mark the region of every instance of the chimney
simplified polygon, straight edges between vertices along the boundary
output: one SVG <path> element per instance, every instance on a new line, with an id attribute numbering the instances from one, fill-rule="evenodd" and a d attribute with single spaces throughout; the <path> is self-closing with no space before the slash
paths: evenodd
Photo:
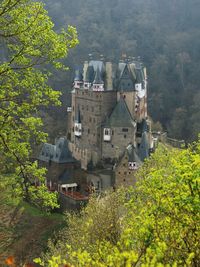
<path id="1" fill-rule="evenodd" d="M 86 78 L 86 74 L 87 70 L 89 64 L 88 61 L 86 61 L 84 62 L 83 73 L 83 80 L 84 82 Z"/>
<path id="2" fill-rule="evenodd" d="M 106 62 L 106 88 L 108 91 L 113 90 L 113 86 L 112 71 L 112 63 L 110 62 Z"/>

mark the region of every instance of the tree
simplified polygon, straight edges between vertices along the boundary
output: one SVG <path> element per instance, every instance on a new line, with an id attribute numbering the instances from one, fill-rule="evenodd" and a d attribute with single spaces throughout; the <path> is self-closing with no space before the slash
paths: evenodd
<path id="1" fill-rule="evenodd" d="M 60 104 L 59 100 L 60 92 L 52 90 L 48 83 L 48 79 L 51 73 L 46 69 L 50 64 L 57 68 L 65 68 L 59 59 L 66 58 L 69 50 L 78 43 L 76 29 L 71 26 L 68 27 L 67 31 L 63 30 L 59 35 L 53 29 L 54 26 L 47 14 L 42 3 L 28 0 L 3 0 L 0 4 L 0 48 L 1 52 L 0 63 L 0 156 L 0 176 L 5 178 L 7 176 L 15 194 L 20 195 L 28 200 L 32 199 L 36 203 L 38 203 L 38 195 L 41 197 L 40 202 L 47 206 L 56 206 L 56 194 L 49 194 L 44 186 L 44 178 L 45 170 L 38 168 L 37 163 L 30 160 L 31 153 L 33 145 L 46 141 L 46 134 L 41 131 L 42 122 L 37 111 L 42 107 L 51 104 Z M 41 186 L 37 188 L 32 185 L 37 178 Z"/>
<path id="2" fill-rule="evenodd" d="M 131 187 L 127 190 L 120 189 L 116 192 L 103 198 L 92 199 L 88 206 L 81 213 L 81 215 L 71 215 L 68 221 L 68 227 L 61 232 L 57 245 L 51 244 L 49 252 L 46 256 L 45 263 L 39 260 L 35 260 L 46 266 L 64 266 L 64 264 L 71 266 L 159 266 L 199 266 L 199 250 L 200 252 L 199 239 L 200 217 L 199 211 L 200 199 L 199 195 L 200 159 L 200 142 L 199 142 L 184 150 L 178 150 L 161 146 L 157 150 L 150 160 L 147 160 L 137 174 L 138 181 L 135 188 Z"/>

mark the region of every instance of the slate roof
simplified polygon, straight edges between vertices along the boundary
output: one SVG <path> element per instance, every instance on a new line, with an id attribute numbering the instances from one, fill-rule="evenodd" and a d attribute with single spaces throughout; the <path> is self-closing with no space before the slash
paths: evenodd
<path id="1" fill-rule="evenodd" d="M 142 134 L 143 132 L 148 131 L 148 127 L 147 122 L 144 118 L 142 121 L 137 123 L 137 133 L 138 133 Z"/>
<path id="2" fill-rule="evenodd" d="M 75 76 L 74 81 L 82 81 L 83 80 L 83 76 L 81 71 L 78 69 L 75 71 Z"/>
<path id="3" fill-rule="evenodd" d="M 131 91 L 135 90 L 135 83 L 142 83 L 144 80 L 144 76 L 142 68 L 141 63 L 135 62 L 120 62 L 118 66 L 117 74 L 116 79 L 118 90 L 127 91 Z"/>
<path id="4" fill-rule="evenodd" d="M 142 68 L 141 67 L 139 68 L 135 68 L 136 79 L 136 83 L 142 83 L 144 80 L 144 74 Z"/>
<path id="5" fill-rule="evenodd" d="M 139 149 L 139 153 L 138 153 L 141 160 L 143 161 L 147 158 L 149 157 L 149 148 L 148 135 L 146 131 L 144 132 L 143 132 L 140 145 Z"/>
<path id="6" fill-rule="evenodd" d="M 99 68 L 99 66 L 96 71 L 95 77 L 93 83 L 94 84 L 102 84 L 105 82 L 103 82 Z"/>
<path id="7" fill-rule="evenodd" d="M 101 74 L 105 71 L 105 67 L 103 61 L 97 60 L 91 60 L 89 63 L 89 67 L 92 66 L 95 72 L 96 72 L 99 67 L 99 70 Z"/>
<path id="8" fill-rule="evenodd" d="M 40 153 L 38 159 L 42 161 L 47 162 L 51 161 L 57 163 L 71 163 L 76 161 L 72 156 L 70 149 L 69 151 L 68 143 L 67 139 L 64 137 L 60 137 L 55 143 L 55 145 L 50 144 L 48 143 L 44 143 Z"/>
<path id="9" fill-rule="evenodd" d="M 124 71 L 124 67 L 125 68 L 127 64 L 124 62 L 119 62 L 118 67 L 118 77 L 122 77 L 121 76 Z"/>
<path id="10" fill-rule="evenodd" d="M 93 66 L 91 65 L 92 66 L 88 66 L 86 73 L 85 82 L 93 83 L 91 82 L 93 82 L 95 73 L 94 70 Z"/>
<path id="11" fill-rule="evenodd" d="M 127 148 L 128 160 L 130 162 L 136 162 L 139 164 L 143 163 L 141 161 L 141 160 L 138 155 L 135 147 L 131 144 L 129 144 Z"/>
<path id="12" fill-rule="evenodd" d="M 120 99 L 114 108 L 114 109 L 108 119 L 106 120 L 105 125 L 105 126 L 110 127 L 135 127 L 135 123 L 129 111 L 125 101 L 122 96 Z"/>

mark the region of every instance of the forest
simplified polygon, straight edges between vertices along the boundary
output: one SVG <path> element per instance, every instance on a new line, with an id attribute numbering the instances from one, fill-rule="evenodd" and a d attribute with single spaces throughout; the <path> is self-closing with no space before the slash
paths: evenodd
<path id="1" fill-rule="evenodd" d="M 74 68 L 88 59 L 88 54 L 93 53 L 103 54 L 105 59 L 116 61 L 124 54 L 134 57 L 140 57 L 142 61 L 147 68 L 149 85 L 148 92 L 148 103 L 149 113 L 154 122 L 159 122 L 163 125 L 163 130 L 167 131 L 170 137 L 180 139 L 184 139 L 188 142 L 196 139 L 200 129 L 200 92 L 199 90 L 200 78 L 199 74 L 200 70 L 200 56 L 199 52 L 200 42 L 199 16 L 200 4 L 199 0 L 171 0 L 167 1 L 161 0 L 85 0 L 84 2 L 80 0 L 68 1 L 70 0 L 47 0 L 46 6 L 57 30 L 64 28 L 69 24 L 75 26 L 78 32 L 79 44 L 74 50 L 70 52 L 69 57 L 65 61 L 70 68 L 68 74 L 59 72 L 59 74 L 52 78 L 52 84 L 58 88 L 62 88 L 63 96 L 62 100 L 65 105 L 69 99 L 68 93 L 71 89 Z M 55 115 L 49 112 L 50 115 L 62 122 L 66 116 L 65 109 L 62 109 L 62 116 L 60 112 Z M 62 133 L 65 132 L 61 122 L 56 128 Z"/>

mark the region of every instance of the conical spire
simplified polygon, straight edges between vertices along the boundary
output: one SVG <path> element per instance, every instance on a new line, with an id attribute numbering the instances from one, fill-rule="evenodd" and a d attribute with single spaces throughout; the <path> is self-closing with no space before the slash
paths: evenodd
<path id="1" fill-rule="evenodd" d="M 80 70 L 79 69 L 75 71 L 75 76 L 74 81 L 82 81 L 83 80 L 83 76 Z"/>
<path id="2" fill-rule="evenodd" d="M 93 79 L 94 79 L 94 70 L 93 66 L 88 66 L 86 73 L 85 82 L 92 83 Z"/>
<path id="3" fill-rule="evenodd" d="M 99 68 L 98 66 L 97 69 L 93 83 L 94 84 L 102 84 L 105 82 L 103 82 Z"/>

